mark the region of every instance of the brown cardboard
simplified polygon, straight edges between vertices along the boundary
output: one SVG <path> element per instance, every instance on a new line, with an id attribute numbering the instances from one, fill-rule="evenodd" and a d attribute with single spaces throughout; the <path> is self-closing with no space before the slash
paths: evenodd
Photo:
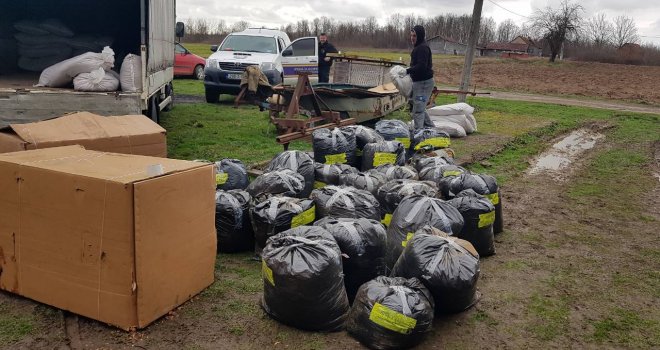
<path id="1" fill-rule="evenodd" d="M 215 184 L 212 165 L 208 164 L 160 158 L 89 151 L 79 146 L 61 147 L 0 154 L 0 280 L 0 288 L 53 306 L 126 329 L 143 328 L 213 283 L 216 242 L 214 223 L 215 204 L 214 197 Z M 149 173 L 148 168 L 154 166 L 163 168 L 163 174 Z"/>
<path id="2" fill-rule="evenodd" d="M 148 118 L 142 115 L 131 115 L 106 117 L 87 112 L 79 112 L 52 119 L 33 123 L 15 124 L 0 130 L 0 153 L 22 150 L 28 150 L 78 144 L 90 150 L 161 157 L 167 157 L 166 140 L 166 131 Z"/>

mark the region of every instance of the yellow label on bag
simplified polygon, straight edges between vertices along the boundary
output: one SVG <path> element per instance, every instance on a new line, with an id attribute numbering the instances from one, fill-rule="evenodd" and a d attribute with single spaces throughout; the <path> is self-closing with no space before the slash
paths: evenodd
<path id="1" fill-rule="evenodd" d="M 397 141 L 401 142 L 406 149 L 410 147 L 410 142 L 411 144 L 410 138 L 395 138 L 395 141 Z"/>
<path id="2" fill-rule="evenodd" d="M 380 303 L 376 303 L 370 313 L 369 320 L 382 327 L 401 334 L 410 334 L 414 330 L 417 321 L 414 319 L 396 311 L 390 309 Z"/>
<path id="3" fill-rule="evenodd" d="M 408 233 L 405 240 L 403 241 L 402 241 L 401 245 L 404 247 L 406 247 L 409 241 L 413 238 L 414 234 L 415 233 Z"/>
<path id="4" fill-rule="evenodd" d="M 481 214 L 479 216 L 478 228 L 481 228 L 486 227 L 493 224 L 495 220 L 495 211 L 492 211 L 487 213 Z"/>
<path id="5" fill-rule="evenodd" d="M 356 149 L 355 153 L 356 157 L 357 155 L 358 157 L 363 155 L 363 150 L 359 149 Z"/>
<path id="6" fill-rule="evenodd" d="M 445 148 L 450 146 L 450 139 L 445 137 L 438 137 L 434 138 L 430 138 L 425 140 L 421 142 L 415 146 L 415 150 L 418 150 L 423 147 L 428 145 L 437 148 Z"/>
<path id="7" fill-rule="evenodd" d="M 381 221 L 381 223 L 385 225 L 387 227 L 389 227 L 392 218 L 392 214 L 387 213 Z"/>
<path id="8" fill-rule="evenodd" d="M 485 197 L 490 200 L 490 202 L 494 205 L 500 204 L 499 203 L 499 193 L 497 192 L 495 193 L 486 195 L 482 195 Z"/>
<path id="9" fill-rule="evenodd" d="M 339 153 L 341 154 L 336 154 L 326 155 L 325 158 L 325 164 L 332 165 L 330 164 L 335 164 L 339 163 L 343 164 L 347 162 L 346 155 L 345 153 Z"/>
<path id="10" fill-rule="evenodd" d="M 460 176 L 463 172 L 459 170 L 448 170 L 442 173 L 443 177 L 454 176 Z"/>
<path id="11" fill-rule="evenodd" d="M 215 175 L 216 183 L 218 185 L 222 185 L 226 183 L 228 179 L 228 174 L 226 173 L 219 173 Z"/>
<path id="12" fill-rule="evenodd" d="M 300 226 L 305 225 L 314 221 L 315 219 L 315 206 L 312 206 L 310 209 L 306 210 L 299 214 L 298 214 L 292 218 L 291 224 L 291 228 L 294 228 Z"/>
<path id="13" fill-rule="evenodd" d="M 272 269 L 269 268 L 266 263 L 262 258 L 262 273 L 263 279 L 267 281 L 273 286 L 275 286 L 275 284 Z"/>
<path id="14" fill-rule="evenodd" d="M 385 164 L 395 164 L 396 160 L 396 154 L 390 153 L 379 152 L 375 152 L 373 161 L 373 165 L 374 167 L 379 166 Z"/>
<path id="15" fill-rule="evenodd" d="M 319 181 L 315 181 L 314 184 L 314 189 L 317 189 L 322 188 L 326 186 L 326 183 Z"/>

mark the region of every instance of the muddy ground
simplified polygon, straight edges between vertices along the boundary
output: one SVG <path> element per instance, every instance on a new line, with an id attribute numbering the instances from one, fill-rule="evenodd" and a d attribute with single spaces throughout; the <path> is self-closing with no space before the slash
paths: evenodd
<path id="1" fill-rule="evenodd" d="M 657 88 L 660 75 L 660 66 L 641 66 L 565 61 L 554 64 L 547 62 L 547 58 L 519 59 L 477 58 L 473 67 L 471 87 L 476 86 L 477 90 L 490 89 L 553 95 L 564 95 L 572 97 L 593 97 L 611 100 L 635 102 L 660 106 L 660 89 Z M 459 86 L 464 59 L 453 59 L 435 60 L 434 65 L 437 83 Z"/>
<path id="2" fill-rule="evenodd" d="M 506 231 L 496 237 L 496 255 L 482 259 L 479 288 L 482 298 L 474 307 L 460 314 L 436 319 L 433 331 L 418 349 L 545 348 L 655 348 L 660 346 L 659 310 L 660 270 L 658 251 L 660 240 L 660 183 L 651 174 L 660 174 L 660 143 L 631 144 L 618 141 L 611 125 L 599 123 L 587 125 L 606 136 L 582 155 L 558 178 L 549 172 L 532 175 L 520 171 L 502 187 Z M 260 265 L 250 260 L 250 254 L 219 255 L 216 272 L 217 281 L 212 287 L 144 330 L 128 333 L 89 319 L 63 314 L 56 309 L 5 293 L 0 293 L 0 310 L 13 314 L 16 327 L 32 323 L 31 332 L 7 345 L 8 349 L 353 349 L 362 347 L 345 332 L 328 334 L 301 332 L 273 321 L 258 306 L 262 288 Z M 655 155 L 656 162 L 638 169 L 639 179 L 620 179 L 597 176 L 594 168 L 604 157 L 614 152 L 627 152 Z M 473 163 L 500 149 L 508 140 L 492 140 L 485 135 L 465 140 L 461 148 L 480 150 L 481 156 L 464 158 Z M 582 196 L 578 191 L 603 182 L 612 188 L 612 194 L 604 197 Z M 626 195 L 625 181 L 633 181 L 651 191 Z M 549 145 L 558 140 L 546 140 Z"/>

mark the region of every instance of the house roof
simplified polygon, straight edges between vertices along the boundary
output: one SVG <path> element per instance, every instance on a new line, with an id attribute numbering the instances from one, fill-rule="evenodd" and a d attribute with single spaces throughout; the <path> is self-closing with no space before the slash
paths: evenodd
<path id="1" fill-rule="evenodd" d="M 530 45 L 526 44 L 506 43 L 498 42 L 494 42 L 496 43 L 489 43 L 487 44 L 485 49 L 488 50 L 513 51 L 517 51 L 526 52 Z"/>
<path id="2" fill-rule="evenodd" d="M 428 42 L 428 41 L 437 40 L 443 40 L 449 42 L 458 44 L 463 45 L 467 45 L 454 39 L 439 35 L 435 35 L 425 40 Z"/>

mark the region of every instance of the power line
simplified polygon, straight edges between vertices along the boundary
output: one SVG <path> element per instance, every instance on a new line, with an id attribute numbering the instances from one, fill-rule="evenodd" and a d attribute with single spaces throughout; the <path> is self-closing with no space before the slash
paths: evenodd
<path id="1" fill-rule="evenodd" d="M 530 17 L 523 15 L 519 14 L 504 7 L 500 5 L 492 0 L 488 0 L 488 1 L 504 10 L 509 12 L 515 15 L 526 18 L 530 18 Z"/>

